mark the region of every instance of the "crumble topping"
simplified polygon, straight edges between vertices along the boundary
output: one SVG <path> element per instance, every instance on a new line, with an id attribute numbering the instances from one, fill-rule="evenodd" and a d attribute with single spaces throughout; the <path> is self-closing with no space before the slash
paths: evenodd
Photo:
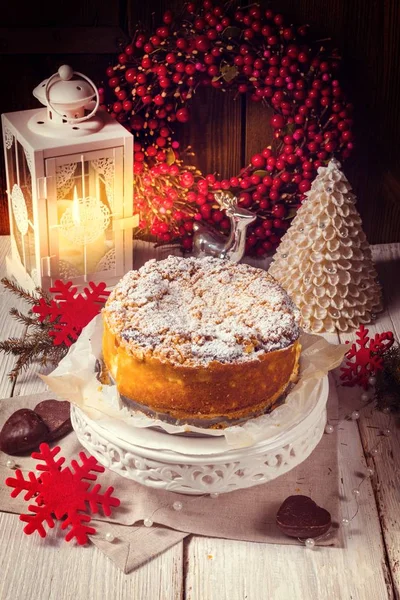
<path id="1" fill-rule="evenodd" d="M 114 288 L 103 310 L 103 315 L 112 331 L 132 354 L 150 356 L 162 361 L 191 367 L 206 366 L 215 361 L 222 363 L 235 363 L 255 360 L 266 352 L 286 348 L 299 337 L 298 312 L 289 296 L 266 271 L 243 264 L 238 264 L 212 257 L 199 258 L 170 256 L 163 261 L 149 260 L 140 270 L 128 272 Z"/>

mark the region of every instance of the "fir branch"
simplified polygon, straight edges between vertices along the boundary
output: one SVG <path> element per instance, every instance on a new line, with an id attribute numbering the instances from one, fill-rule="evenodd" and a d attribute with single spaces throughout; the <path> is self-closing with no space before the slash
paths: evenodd
<path id="1" fill-rule="evenodd" d="M 41 298 L 42 298 L 48 303 L 50 303 L 52 299 L 52 298 L 51 294 L 47 291 L 39 287 L 37 287 L 36 286 L 35 291 L 37 295 L 37 300 Z M 34 302 L 37 303 L 37 302 L 38 301 Z"/>
<path id="2" fill-rule="evenodd" d="M 63 347 L 56 347 L 52 345 L 52 340 L 47 335 L 43 337 L 33 336 L 20 340 L 13 338 L 0 343 L 0 349 L 9 354 L 19 356 L 13 368 L 9 374 L 11 381 L 14 381 L 22 371 L 26 370 L 32 363 L 37 362 L 42 366 L 49 364 L 56 364 L 64 357 L 67 352 L 67 348 Z"/>
<path id="3" fill-rule="evenodd" d="M 0 342 L 0 351 L 4 351 L 7 355 L 11 354 L 15 356 L 19 355 L 27 350 L 27 344 L 24 338 L 10 338 Z M 32 346 L 29 346 L 28 350 L 30 350 Z"/>
<path id="4" fill-rule="evenodd" d="M 27 315 L 25 315 L 19 310 L 15 308 L 12 308 L 9 313 L 10 315 L 20 323 L 28 327 L 32 326 L 37 327 L 37 326 L 41 327 L 41 323 L 39 323 L 37 317 L 34 317 L 32 312 L 30 310 Z"/>
<path id="5" fill-rule="evenodd" d="M 40 296 L 37 296 L 32 293 L 26 291 L 20 286 L 14 282 L 7 278 L 2 278 L 1 282 L 5 288 L 13 293 L 33 306 L 36 304 Z M 39 290 L 39 295 L 42 292 Z"/>
<path id="6" fill-rule="evenodd" d="M 17 357 L 15 364 L 9 375 L 10 379 L 15 382 L 21 372 L 25 370 L 34 362 L 38 362 L 41 366 L 45 366 L 49 363 L 56 364 L 67 354 L 68 348 L 65 343 L 55 345 L 55 327 L 60 320 L 61 312 L 54 315 L 49 313 L 41 322 L 37 313 L 32 312 L 35 305 L 46 303 L 51 310 L 56 304 L 53 300 L 51 294 L 40 288 L 36 288 L 35 292 L 31 293 L 25 290 L 16 283 L 5 277 L 1 281 L 6 289 L 30 305 L 29 309 L 25 313 L 15 307 L 10 309 L 10 315 L 19 323 L 25 326 L 24 332 L 21 338 L 10 338 L 6 340 L 0 341 L 0 352 Z M 97 288 L 93 286 L 92 297 Z M 104 292 L 98 296 L 103 300 Z"/>
<path id="7" fill-rule="evenodd" d="M 15 381 L 18 377 L 21 371 L 26 370 L 30 365 L 33 361 L 32 357 L 28 355 L 23 355 L 21 354 L 17 360 L 13 368 L 9 374 L 9 377 L 11 381 Z"/>
<path id="8" fill-rule="evenodd" d="M 0 342 L 0 351 L 16 356 L 22 354 L 37 354 L 45 350 L 50 351 L 53 349 L 52 339 L 46 331 L 34 334 L 30 334 L 22 338 L 10 338 Z"/>

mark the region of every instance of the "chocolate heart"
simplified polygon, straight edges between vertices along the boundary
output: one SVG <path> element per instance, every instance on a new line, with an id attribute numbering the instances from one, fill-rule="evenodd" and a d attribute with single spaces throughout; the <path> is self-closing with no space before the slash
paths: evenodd
<path id="1" fill-rule="evenodd" d="M 313 538 L 318 537 L 327 533 L 331 525 L 331 516 L 329 512 L 323 508 L 319 507 L 311 498 L 301 495 L 294 495 L 289 497 L 283 502 L 278 511 L 276 518 L 277 525 L 282 532 L 289 536 L 299 538 Z"/>
<path id="2" fill-rule="evenodd" d="M 32 410 L 24 408 L 13 413 L 5 423 L 0 433 L 0 449 L 8 454 L 13 455 L 21 454 L 29 450 L 37 449 L 40 443 L 48 440 L 49 430 L 47 426 L 38 414 Z"/>
<path id="3" fill-rule="evenodd" d="M 49 430 L 49 441 L 52 441 L 64 436 L 72 430 L 72 426 L 70 416 L 70 403 L 67 401 L 60 401 L 52 399 L 41 401 L 34 409 L 34 410 L 41 418 L 47 426 Z"/>

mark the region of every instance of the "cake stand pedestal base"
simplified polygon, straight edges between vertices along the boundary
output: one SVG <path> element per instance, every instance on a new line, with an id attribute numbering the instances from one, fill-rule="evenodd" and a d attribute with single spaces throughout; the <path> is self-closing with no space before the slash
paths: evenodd
<path id="1" fill-rule="evenodd" d="M 329 381 L 327 376 L 319 382 L 319 388 L 313 408 L 303 419 L 287 428 L 283 423 L 278 434 L 261 439 L 254 445 L 238 449 L 228 448 L 224 437 L 207 436 L 197 437 L 168 434 L 164 431 L 125 426 L 118 430 L 118 426 L 110 428 L 103 425 L 101 421 L 93 421 L 78 407 L 71 405 L 71 418 L 74 429 L 81 444 L 104 466 L 125 477 L 150 487 L 191 495 L 222 493 L 247 488 L 270 481 L 289 471 L 304 461 L 316 447 L 324 433 L 327 417 L 326 405 L 329 391 Z"/>

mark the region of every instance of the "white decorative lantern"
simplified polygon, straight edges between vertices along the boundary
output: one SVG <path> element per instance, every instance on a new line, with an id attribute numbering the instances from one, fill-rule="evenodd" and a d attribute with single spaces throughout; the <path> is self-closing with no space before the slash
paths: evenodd
<path id="1" fill-rule="evenodd" d="M 37 86 L 32 93 L 46 108 L 15 112 L 2 115 L 9 207 L 12 252 L 7 261 L 7 270 L 25 289 L 32 290 L 37 286 L 49 289 L 56 279 L 70 280 L 79 287 L 87 281 L 105 281 L 110 287 L 132 268 L 132 230 L 137 224 L 137 217 L 133 217 L 133 136 L 105 111 L 99 108 L 99 96 L 97 88 L 89 78 L 65 65 L 54 75 Z"/>

